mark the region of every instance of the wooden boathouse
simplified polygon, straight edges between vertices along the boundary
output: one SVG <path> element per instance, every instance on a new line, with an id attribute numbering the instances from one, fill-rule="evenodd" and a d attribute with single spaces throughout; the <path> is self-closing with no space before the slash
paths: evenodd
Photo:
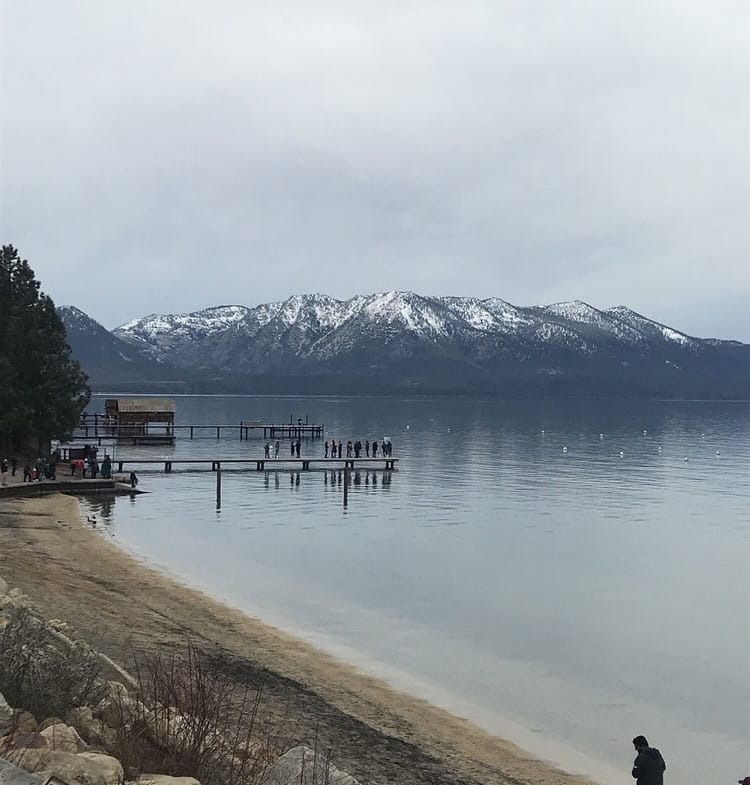
<path id="1" fill-rule="evenodd" d="M 105 423 L 99 423 L 99 427 L 104 426 L 105 430 L 109 429 L 118 442 L 123 442 L 135 445 L 174 445 L 175 441 L 174 427 L 175 411 L 174 400 L 165 398 L 121 398 L 117 399 L 107 399 L 105 405 Z"/>

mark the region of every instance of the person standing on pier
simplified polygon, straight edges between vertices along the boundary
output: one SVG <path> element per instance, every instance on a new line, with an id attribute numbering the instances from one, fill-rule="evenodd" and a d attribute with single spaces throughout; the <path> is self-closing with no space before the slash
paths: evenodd
<path id="1" fill-rule="evenodd" d="M 291 441 L 290 446 L 291 453 L 291 457 L 294 458 L 295 456 L 295 445 L 294 441 Z"/>
<path id="2" fill-rule="evenodd" d="M 354 449 L 355 457 L 358 458 L 360 457 L 361 449 L 362 448 L 361 441 L 357 440 L 354 444 Z"/>
<path id="3" fill-rule="evenodd" d="M 18 460 L 16 457 L 12 457 L 11 460 L 11 474 L 14 478 L 15 477 L 17 468 L 18 466 Z"/>
<path id="4" fill-rule="evenodd" d="M 327 440 L 326 440 L 324 444 L 324 456 L 327 460 L 328 457 L 329 451 L 329 444 Z"/>
<path id="5" fill-rule="evenodd" d="M 296 452 L 296 457 L 300 459 L 300 455 L 301 443 L 299 438 L 298 438 L 295 444 Z"/>
<path id="6" fill-rule="evenodd" d="M 346 457 L 351 459 L 352 455 L 352 444 L 351 440 L 348 440 L 347 442 L 346 453 Z"/>
<path id="7" fill-rule="evenodd" d="M 277 439 L 274 446 L 274 457 L 277 458 L 279 457 L 280 447 L 280 443 Z"/>
<path id="8" fill-rule="evenodd" d="M 338 458 L 341 458 L 342 456 L 342 442 L 343 441 L 339 440 L 338 445 Z"/>
<path id="9" fill-rule="evenodd" d="M 369 440 L 366 440 L 365 445 L 365 449 L 366 457 L 370 458 L 370 444 Z"/>
<path id="10" fill-rule="evenodd" d="M 270 446 L 268 442 L 267 441 L 264 445 L 264 457 L 266 458 L 270 458 Z"/>
<path id="11" fill-rule="evenodd" d="M 138 479 L 136 474 L 135 471 L 131 471 L 130 474 L 129 478 L 130 482 L 130 488 L 135 489 L 138 484 Z"/>
<path id="12" fill-rule="evenodd" d="M 373 441 L 372 446 L 372 454 L 373 458 L 377 458 L 378 448 L 378 443 L 377 441 Z"/>

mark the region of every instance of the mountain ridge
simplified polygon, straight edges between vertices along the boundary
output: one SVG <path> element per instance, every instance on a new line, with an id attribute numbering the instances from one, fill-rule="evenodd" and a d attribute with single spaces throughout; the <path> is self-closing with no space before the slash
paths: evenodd
<path id="1" fill-rule="evenodd" d="M 750 397 L 750 346 L 739 342 L 696 338 L 621 305 L 601 310 L 578 299 L 541 306 L 518 306 L 496 297 L 480 298 L 449 296 L 434 297 L 396 290 L 339 300 L 322 293 L 292 295 L 286 299 L 254 306 L 221 305 L 186 313 L 149 315 L 128 321 L 110 333 L 118 353 L 136 352 L 139 361 L 176 371 L 196 385 L 212 378 L 219 388 L 242 386 L 242 379 L 295 379 L 294 388 L 305 388 L 308 379 L 325 390 L 381 387 L 423 391 L 479 391 L 503 394 L 631 394 L 662 397 L 698 395 Z M 67 314 L 80 334 L 81 312 Z"/>

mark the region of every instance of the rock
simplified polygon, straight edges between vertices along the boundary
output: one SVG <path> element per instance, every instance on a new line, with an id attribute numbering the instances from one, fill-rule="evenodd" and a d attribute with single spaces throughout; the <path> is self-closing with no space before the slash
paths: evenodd
<path id="1" fill-rule="evenodd" d="M 63 719 L 56 717 L 50 717 L 41 722 L 38 727 L 39 732 L 40 732 L 49 727 L 53 725 L 63 723 Z"/>
<path id="2" fill-rule="evenodd" d="M 44 738 L 49 748 L 55 750 L 76 753 L 84 751 L 87 746 L 76 730 L 72 727 L 61 722 L 57 722 L 40 731 L 40 735 Z"/>
<path id="3" fill-rule="evenodd" d="M 319 755 L 317 765 L 314 764 L 315 758 L 315 750 L 305 746 L 298 746 L 289 750 L 274 763 L 261 781 L 261 785 L 289 785 L 293 783 L 297 785 L 316 785 L 326 765 L 325 756 Z M 327 785 L 359 785 L 357 780 L 329 764 Z"/>
<path id="4" fill-rule="evenodd" d="M 110 681 L 105 683 L 104 696 L 94 710 L 93 715 L 101 720 L 111 728 L 117 729 L 130 725 L 135 717 L 143 717 L 147 712 L 146 708 L 135 698 L 130 695 L 126 687 L 118 682 Z"/>
<path id="5" fill-rule="evenodd" d="M 190 777 L 177 777 L 160 774 L 141 774 L 135 785 L 202 785 L 197 779 Z"/>
<path id="6" fill-rule="evenodd" d="M 93 753 L 76 754 L 48 749 L 20 749 L 7 754 L 8 760 L 26 770 L 32 772 L 43 771 L 66 781 L 81 783 L 81 785 L 121 785 L 125 777 L 120 762 L 110 756 Z"/>
<path id="7" fill-rule="evenodd" d="M 8 585 L 6 581 L 1 577 L 0 578 L 0 595 L 7 595 L 8 591 Z"/>
<path id="8" fill-rule="evenodd" d="M 15 749 L 40 749 L 47 747 L 46 741 L 39 733 L 27 731 L 15 731 L 5 736 L 0 739 L 0 754 Z"/>
<path id="9" fill-rule="evenodd" d="M 27 711 L 22 711 L 15 719 L 14 724 L 14 728 L 19 731 L 36 732 L 38 729 L 37 721 L 31 713 Z"/>
<path id="10" fill-rule="evenodd" d="M 19 597 L 17 596 L 22 596 L 23 594 L 22 590 L 18 588 L 12 588 L 14 589 L 6 590 L 4 593 L 8 596 L 12 598 Z"/>
<path id="11" fill-rule="evenodd" d="M 124 773 L 123 768 L 119 761 L 113 757 L 105 754 L 92 752 L 83 752 L 75 756 L 85 760 L 98 768 L 104 778 L 104 785 L 121 785 L 124 780 Z"/>
<path id="12" fill-rule="evenodd" d="M 0 732 L 5 728 L 10 728 L 12 725 L 14 713 L 12 708 L 7 702 L 4 696 L 0 692 Z"/>
<path id="13" fill-rule="evenodd" d="M 6 761 L 0 759 L 0 785 L 42 785 L 47 778 L 34 775 L 23 770 Z"/>
<path id="14" fill-rule="evenodd" d="M 67 723 L 78 731 L 78 732 L 87 743 L 94 747 L 103 747 L 107 748 L 111 747 L 115 744 L 117 735 L 115 731 L 108 727 L 100 720 L 93 717 L 92 710 L 88 707 L 79 707 L 71 710 L 68 714 L 67 719 Z"/>

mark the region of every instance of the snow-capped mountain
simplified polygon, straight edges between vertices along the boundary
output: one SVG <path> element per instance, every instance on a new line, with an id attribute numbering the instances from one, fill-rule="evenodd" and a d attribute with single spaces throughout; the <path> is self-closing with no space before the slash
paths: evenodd
<path id="1" fill-rule="evenodd" d="M 677 384 L 701 378 L 716 381 L 726 376 L 750 378 L 750 345 L 695 338 L 620 306 L 602 311 L 579 301 L 521 308 L 498 298 L 430 297 L 409 292 L 391 291 L 339 300 L 323 294 L 302 294 L 251 308 L 240 305 L 220 306 L 185 314 L 155 314 L 128 322 L 113 332 L 115 338 L 153 361 L 214 379 L 258 376 L 324 380 L 315 388 L 341 389 L 341 377 L 359 389 L 382 389 L 383 383 L 399 389 L 446 390 L 494 390 L 524 383 L 532 388 L 564 390 L 569 381 L 579 391 L 589 378 L 615 392 L 618 384 L 669 393 Z"/>

